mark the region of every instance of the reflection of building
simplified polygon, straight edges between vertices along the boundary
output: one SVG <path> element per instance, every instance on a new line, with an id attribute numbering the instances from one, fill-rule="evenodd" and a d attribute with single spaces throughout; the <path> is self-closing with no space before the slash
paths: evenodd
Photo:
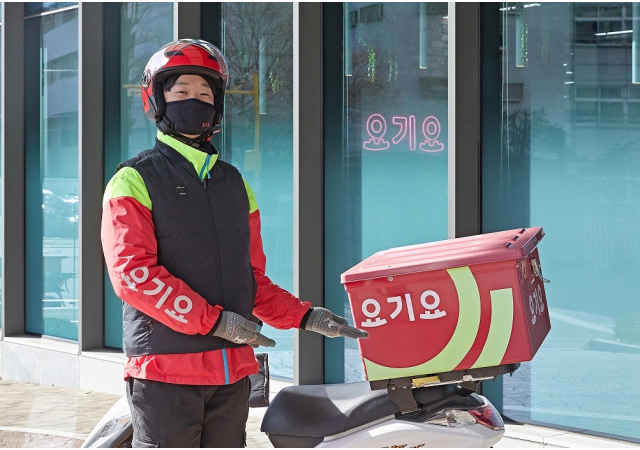
<path id="1" fill-rule="evenodd" d="M 578 3 L 574 5 L 575 28 L 574 96 L 575 104 L 575 121 L 589 125 L 602 124 L 618 128 L 622 125 L 629 125 L 631 129 L 637 124 L 640 111 L 640 87 L 632 84 L 632 55 L 631 51 L 633 32 L 633 18 L 632 3 L 615 5 L 591 3 Z"/>
<path id="2" fill-rule="evenodd" d="M 502 129 L 499 150 L 489 152 L 497 170 L 485 168 L 494 178 L 483 186 L 496 197 L 485 197 L 485 207 L 494 213 L 485 217 L 484 226 L 493 230 L 506 220 L 543 224 L 549 235 L 560 237 L 562 244 L 551 237 L 543 257 L 547 259 L 547 270 L 558 273 L 560 280 L 549 289 L 552 322 L 556 328 L 550 344 L 555 356 L 541 356 L 523 372 L 505 382 L 505 410 L 514 418 L 612 431 L 615 406 L 611 405 L 591 420 L 567 417 L 560 412 L 573 409 L 566 399 L 556 401 L 539 383 L 556 365 L 624 364 L 624 357 L 592 352 L 596 340 L 615 344 L 609 350 L 615 352 L 621 330 L 636 322 L 627 318 L 629 307 L 636 302 L 624 280 L 633 273 L 630 257 L 638 248 L 624 237 L 640 223 L 635 193 L 640 189 L 637 176 L 637 132 L 636 87 L 632 82 L 633 3 L 510 3 L 502 9 L 502 21 L 507 33 L 502 41 L 503 83 Z M 568 313 L 581 318 L 585 325 L 599 323 L 603 328 L 587 330 L 568 324 Z M 571 385 L 557 384 L 572 392 L 576 385 L 573 381 Z M 607 303 L 605 313 L 602 302 L 605 297 L 615 299 Z M 575 337 L 573 341 L 566 336 L 571 330 Z"/>
<path id="3" fill-rule="evenodd" d="M 263 90 L 254 95 L 229 95 L 223 129 L 215 138 L 222 157 L 239 168 L 256 193 L 261 211 L 268 269 L 274 281 L 310 300 L 349 316 L 346 296 L 339 275 L 374 252 L 386 248 L 496 230 L 542 225 L 548 233 L 540 249 L 545 268 L 553 331 L 534 360 L 502 384 L 485 384 L 485 389 L 511 418 L 639 439 L 633 408 L 638 398 L 630 379 L 615 380 L 628 397 L 622 402 L 614 402 L 609 378 L 601 376 L 600 368 L 638 370 L 637 354 L 619 352 L 621 344 L 636 351 L 640 343 L 634 283 L 639 245 L 631 238 L 640 221 L 638 199 L 640 94 L 632 80 L 633 3 L 462 3 L 454 5 L 440 2 L 408 3 L 103 3 L 4 3 L 2 8 L 3 144 L 2 332 L 0 378 L 120 392 L 122 363 L 121 304 L 105 279 L 99 239 L 101 194 L 116 164 L 150 145 L 156 129 L 142 114 L 136 87 L 147 56 L 175 36 L 201 37 L 223 47 L 231 62 L 230 90 L 250 91 L 254 72 Z M 275 373 L 304 382 L 337 382 L 361 376 L 356 344 L 278 330 L 268 330 L 278 342 Z M 596 399 L 597 411 L 584 411 L 583 398 Z M 257 110 L 260 126 L 256 146 Z"/>

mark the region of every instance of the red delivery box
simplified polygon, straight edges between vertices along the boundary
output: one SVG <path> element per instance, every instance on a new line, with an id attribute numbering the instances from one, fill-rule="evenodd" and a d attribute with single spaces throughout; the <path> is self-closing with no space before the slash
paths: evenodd
<path id="1" fill-rule="evenodd" d="M 544 236 L 543 228 L 537 227 L 499 232 L 386 250 L 375 254 L 341 275 L 341 280 L 348 294 L 355 326 L 369 332 L 369 338 L 358 341 L 366 377 L 372 381 L 496 366 L 531 360 L 550 330 L 550 323 L 537 244 Z"/>

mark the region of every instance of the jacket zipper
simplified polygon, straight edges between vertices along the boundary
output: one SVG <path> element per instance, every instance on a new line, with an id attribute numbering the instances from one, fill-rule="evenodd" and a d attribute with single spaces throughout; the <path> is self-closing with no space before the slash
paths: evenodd
<path id="1" fill-rule="evenodd" d="M 217 249 L 216 255 L 218 264 L 218 278 L 223 305 L 220 305 L 224 308 L 224 286 L 222 281 L 221 268 L 220 247 L 217 235 L 217 229 L 215 221 L 215 217 L 207 193 L 207 201 L 211 218 L 211 221 L 213 228 L 214 241 Z M 208 154 L 200 174 L 199 176 L 193 164 L 189 163 L 189 167 L 188 171 L 198 179 L 202 184 L 204 190 L 207 190 L 208 185 L 207 181 L 212 177 L 207 169 L 207 174 L 203 181 L 202 177 L 203 171 L 208 168 L 208 164 L 212 155 Z M 229 385 L 229 371 L 226 350 L 224 347 L 221 347 L 225 374 L 225 384 Z"/>
<path id="2" fill-rule="evenodd" d="M 209 198 L 208 194 L 206 194 L 207 198 L 207 202 L 209 209 L 213 231 L 214 239 L 217 251 L 216 256 L 218 264 L 218 276 L 220 291 L 222 298 L 222 305 L 223 309 L 225 308 L 224 299 L 224 287 L 221 272 L 221 266 L 222 268 L 220 253 L 220 247 L 217 235 L 217 229 L 215 219 Z M 207 171 L 207 176 L 202 181 L 203 188 L 206 192 L 207 188 L 207 180 L 211 178 L 209 171 Z M 207 158 L 201 170 L 201 174 L 199 178 L 200 180 L 204 170 L 204 169 L 208 167 L 208 163 L 210 159 L 211 155 L 207 155 Z M 193 171 L 195 174 L 195 167 Z M 226 353 L 225 356 L 226 359 Z"/>
<path id="3" fill-rule="evenodd" d="M 211 157 L 211 154 L 207 154 L 205 161 L 200 171 L 198 178 L 203 181 L 202 182 L 203 186 L 206 191 L 207 187 L 207 180 L 211 178 L 210 174 L 210 170 L 208 169 L 208 165 L 210 161 Z M 203 180 L 203 176 L 205 172 L 206 169 L 206 176 Z"/>
<path id="4" fill-rule="evenodd" d="M 219 283 L 222 299 L 222 307 L 225 308 L 224 295 L 224 287 L 221 272 L 221 263 L 219 242 L 217 236 L 217 229 L 213 212 L 209 199 L 209 195 L 205 194 L 207 197 L 207 201 L 209 208 L 213 230 L 214 239 L 217 249 L 216 256 L 218 263 L 218 275 Z M 208 154 L 204 164 L 200 172 L 199 177 L 202 181 L 203 187 L 206 192 L 207 189 L 207 182 L 211 177 L 209 170 L 207 170 L 211 155 Z M 221 349 L 223 360 L 225 380 L 225 385 L 229 385 L 230 377 L 226 349 L 227 348 L 223 347 Z M 204 170 L 206 170 L 206 177 L 202 179 Z"/>
<path id="5" fill-rule="evenodd" d="M 221 305 L 224 310 L 224 289 L 221 272 L 220 245 L 217 236 L 217 229 L 215 221 L 215 217 L 207 193 L 207 201 L 209 208 L 210 215 L 213 228 L 214 240 L 217 250 L 216 254 L 218 265 L 218 278 L 223 304 Z M 188 164 L 188 169 L 183 166 L 191 176 L 195 176 L 202 184 L 204 190 L 207 190 L 208 185 L 207 181 L 211 178 L 210 171 L 207 170 L 205 179 L 202 181 L 202 176 L 207 168 L 211 157 L 208 153 L 207 157 L 202 167 L 199 175 L 194 165 L 190 162 Z"/>

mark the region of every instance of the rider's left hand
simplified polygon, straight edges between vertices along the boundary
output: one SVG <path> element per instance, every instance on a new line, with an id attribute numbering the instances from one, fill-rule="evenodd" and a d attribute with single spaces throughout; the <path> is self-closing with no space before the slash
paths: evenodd
<path id="1" fill-rule="evenodd" d="M 349 326 L 347 320 L 333 313 L 327 309 L 319 307 L 313 307 L 304 328 L 306 330 L 313 331 L 328 337 L 346 337 L 356 339 L 368 338 L 368 332 Z"/>

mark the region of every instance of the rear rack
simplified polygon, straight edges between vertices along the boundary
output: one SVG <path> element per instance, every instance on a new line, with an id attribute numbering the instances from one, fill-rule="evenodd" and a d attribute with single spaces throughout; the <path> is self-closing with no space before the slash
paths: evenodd
<path id="1" fill-rule="evenodd" d="M 475 391 L 479 383 L 484 380 L 493 379 L 500 375 L 511 374 L 520 367 L 520 363 L 515 363 L 498 366 L 463 370 L 434 374 L 427 374 L 409 377 L 371 381 L 370 384 L 371 390 L 377 390 L 386 389 L 391 400 L 398 405 L 402 413 L 419 410 L 419 406 L 413 396 L 411 389 L 443 385 L 448 384 L 459 384 L 462 388 Z"/>

